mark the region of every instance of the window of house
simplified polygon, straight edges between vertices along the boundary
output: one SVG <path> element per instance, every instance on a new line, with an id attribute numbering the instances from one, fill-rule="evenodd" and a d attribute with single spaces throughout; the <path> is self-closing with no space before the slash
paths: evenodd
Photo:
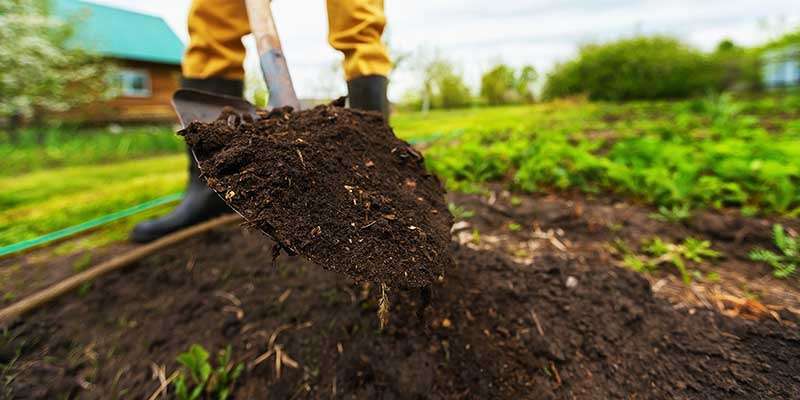
<path id="1" fill-rule="evenodd" d="M 121 95 L 123 96 L 138 97 L 147 97 L 151 95 L 151 83 L 148 71 L 144 70 L 123 69 L 120 73 Z"/>

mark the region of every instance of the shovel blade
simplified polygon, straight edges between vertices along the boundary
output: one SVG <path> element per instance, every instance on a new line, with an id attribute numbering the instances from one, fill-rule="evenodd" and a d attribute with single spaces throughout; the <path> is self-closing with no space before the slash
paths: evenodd
<path id="1" fill-rule="evenodd" d="M 174 93 L 172 100 L 172 104 L 179 118 L 181 124 L 184 128 L 193 121 L 197 121 L 206 123 L 213 122 L 220 114 L 225 107 L 229 107 L 242 114 L 249 114 L 255 118 L 257 107 L 246 100 L 236 97 L 214 94 L 201 91 L 186 89 L 180 89 Z"/>

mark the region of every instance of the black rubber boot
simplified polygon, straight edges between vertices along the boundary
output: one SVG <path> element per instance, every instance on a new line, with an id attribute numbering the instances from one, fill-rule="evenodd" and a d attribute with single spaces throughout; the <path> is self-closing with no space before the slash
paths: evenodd
<path id="1" fill-rule="evenodd" d="M 385 76 L 377 75 L 369 75 L 356 78 L 348 82 L 348 98 L 350 107 L 358 109 L 381 112 L 388 123 L 389 120 L 389 102 L 387 98 L 387 92 L 388 80 Z"/>
<path id="2" fill-rule="evenodd" d="M 140 243 L 150 242 L 170 233 L 232 211 L 216 193 L 206 186 L 199 176 L 199 170 L 191 152 L 187 149 L 189 159 L 188 180 L 187 188 L 182 201 L 172 212 L 158 219 L 145 221 L 136 225 L 131 234 L 131 240 Z M 217 78 L 201 79 L 195 79 L 183 78 L 180 86 L 185 88 L 238 97 L 242 97 L 243 81 Z"/>

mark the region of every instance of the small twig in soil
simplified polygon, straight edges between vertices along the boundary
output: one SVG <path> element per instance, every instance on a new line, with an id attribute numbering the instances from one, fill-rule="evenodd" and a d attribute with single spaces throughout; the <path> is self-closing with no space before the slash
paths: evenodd
<path id="1" fill-rule="evenodd" d="M 284 324 L 275 329 L 275 330 L 270 337 L 269 341 L 268 342 L 268 349 L 272 349 L 275 347 L 275 343 L 279 334 L 283 331 L 291 328 L 291 325 L 287 324 Z"/>
<path id="2" fill-rule="evenodd" d="M 361 227 L 360 229 L 364 229 L 369 227 L 373 225 L 378 221 L 376 220 L 374 221 L 373 221 Z"/>
<path id="3" fill-rule="evenodd" d="M 557 387 L 561 387 L 562 383 L 560 376 L 560 375 L 553 361 L 550 361 L 550 368 L 552 371 L 554 375 L 554 377 L 556 381 Z"/>
<path id="4" fill-rule="evenodd" d="M 287 289 L 279 296 L 277 300 L 278 304 L 281 304 L 285 302 L 291 294 L 292 290 L 290 287 L 289 289 Z"/>
<path id="5" fill-rule="evenodd" d="M 258 365 L 269 358 L 274 352 L 275 351 L 271 349 L 269 350 L 258 357 L 251 362 L 248 367 L 251 370 L 256 366 Z"/>
<path id="6" fill-rule="evenodd" d="M 534 310 L 531 309 L 530 312 L 538 333 L 543 337 L 545 336 L 542 328 L 537 315 Z"/>
<path id="7" fill-rule="evenodd" d="M 147 399 L 150 400 L 154 400 L 158 398 L 163 392 L 166 398 L 167 392 L 166 391 L 172 381 L 178 377 L 179 371 L 177 370 L 172 373 L 167 379 L 164 365 L 159 366 L 154 363 L 150 365 L 153 373 L 153 378 L 157 378 L 159 380 L 160 384 L 159 388 Z"/>
<path id="8" fill-rule="evenodd" d="M 301 163 L 303 167 L 303 169 L 307 169 L 306 165 L 303 158 L 302 154 L 299 149 L 296 149 L 296 151 L 299 157 Z"/>
<path id="9" fill-rule="evenodd" d="M 236 296 L 230 293 L 222 291 L 216 291 L 214 294 L 215 296 L 224 298 L 232 303 L 235 307 L 240 307 L 242 303 L 241 302 Z"/>
<path id="10" fill-rule="evenodd" d="M 275 345 L 275 358 L 276 378 L 280 379 L 281 376 L 282 366 L 285 365 L 291 368 L 295 369 L 299 368 L 299 364 L 294 360 L 284 351 L 280 345 Z"/>
<path id="11" fill-rule="evenodd" d="M 380 329 L 382 331 L 388 323 L 389 315 L 389 311 L 390 305 L 387 293 L 388 287 L 385 283 L 381 283 L 381 293 L 378 305 L 378 309 L 377 313 L 379 321 Z"/>
<path id="12" fill-rule="evenodd" d="M 244 311 L 240 307 L 232 306 L 226 306 L 221 310 L 224 312 L 228 312 L 232 313 L 236 316 L 237 320 L 241 321 L 243 319 L 244 315 Z"/>

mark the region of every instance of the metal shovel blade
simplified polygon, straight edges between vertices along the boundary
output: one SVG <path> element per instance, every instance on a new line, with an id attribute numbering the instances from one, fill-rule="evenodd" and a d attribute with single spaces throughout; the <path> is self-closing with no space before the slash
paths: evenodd
<path id="1" fill-rule="evenodd" d="M 225 107 L 229 107 L 242 114 L 249 114 L 255 118 L 257 107 L 246 100 L 236 97 L 219 95 L 201 91 L 186 89 L 180 89 L 173 94 L 172 103 L 174 108 L 179 118 L 181 124 L 184 128 L 193 121 L 197 121 L 205 123 L 213 122 L 220 114 Z"/>

